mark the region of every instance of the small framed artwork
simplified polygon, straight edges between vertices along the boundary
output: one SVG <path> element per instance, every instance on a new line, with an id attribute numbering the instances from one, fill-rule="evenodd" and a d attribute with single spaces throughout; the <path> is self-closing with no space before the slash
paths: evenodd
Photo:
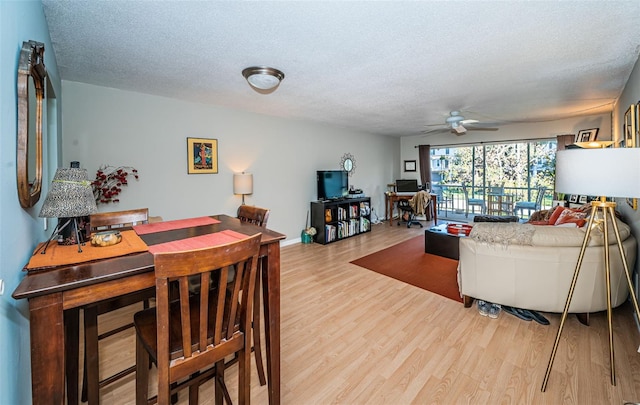
<path id="1" fill-rule="evenodd" d="M 404 163 L 404 171 L 407 172 L 416 172 L 416 160 L 405 160 Z"/>
<path id="2" fill-rule="evenodd" d="M 637 147 L 636 132 L 636 117 L 635 119 L 636 111 L 636 106 L 632 104 L 625 113 L 624 118 L 624 122 L 623 129 L 625 145 L 627 147 Z"/>
<path id="3" fill-rule="evenodd" d="M 587 202 L 587 195 L 580 195 L 578 201 L 579 204 L 586 204 Z"/>
<path id="4" fill-rule="evenodd" d="M 628 204 L 633 210 L 637 210 L 638 208 L 638 199 L 636 198 L 627 198 L 627 200 L 626 200 Z"/>
<path id="5" fill-rule="evenodd" d="M 188 168 L 188 174 L 214 174 L 218 173 L 218 150 L 217 139 L 193 138 L 187 138 Z"/>
<path id="6" fill-rule="evenodd" d="M 579 196 L 574 194 L 572 194 L 571 196 L 570 194 L 569 201 L 571 203 L 577 203 L 578 199 Z"/>
<path id="7" fill-rule="evenodd" d="M 589 129 L 581 130 L 579 131 L 575 138 L 575 142 L 589 142 L 596 141 L 599 128 L 591 128 L 593 129 Z"/>

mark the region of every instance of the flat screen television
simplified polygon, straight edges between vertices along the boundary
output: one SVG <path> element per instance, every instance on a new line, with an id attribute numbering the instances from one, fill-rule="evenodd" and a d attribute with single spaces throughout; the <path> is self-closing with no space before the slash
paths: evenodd
<path id="1" fill-rule="evenodd" d="M 317 171 L 317 192 L 318 200 L 327 200 L 344 198 L 348 196 L 348 172 L 339 170 L 325 170 L 323 171 Z"/>

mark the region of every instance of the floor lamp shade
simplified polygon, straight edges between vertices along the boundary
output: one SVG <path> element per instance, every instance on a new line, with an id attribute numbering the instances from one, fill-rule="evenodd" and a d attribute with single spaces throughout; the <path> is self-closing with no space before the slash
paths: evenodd
<path id="1" fill-rule="evenodd" d="M 51 218 L 67 218 L 87 216 L 93 213 L 97 212 L 97 208 L 91 184 L 86 169 L 74 168 L 59 168 L 56 172 L 48 193 L 38 217 Z"/>
<path id="2" fill-rule="evenodd" d="M 640 197 L 640 148 L 603 148 L 599 149 L 570 149 L 558 151 L 556 155 L 556 192 L 568 194 L 575 194 L 596 196 L 617 197 L 622 198 L 626 197 L 633 198 Z"/>

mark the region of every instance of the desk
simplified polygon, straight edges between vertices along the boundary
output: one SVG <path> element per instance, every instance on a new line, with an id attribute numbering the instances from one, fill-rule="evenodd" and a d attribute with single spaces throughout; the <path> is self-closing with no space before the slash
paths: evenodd
<path id="1" fill-rule="evenodd" d="M 507 194 L 493 194 L 489 193 L 491 194 L 487 194 L 487 215 L 513 215 L 513 195 Z"/>
<path id="2" fill-rule="evenodd" d="M 389 192 L 385 192 L 385 216 L 384 218 L 389 220 L 389 225 L 392 226 L 393 213 L 393 209 L 394 205 L 397 201 L 404 200 L 411 200 L 414 195 L 399 195 L 395 193 Z M 434 222 L 434 225 L 437 225 L 437 196 L 434 194 L 430 194 L 431 200 L 431 209 Z"/>
<path id="3" fill-rule="evenodd" d="M 32 404 L 63 404 L 65 400 L 65 357 L 65 339 L 78 339 L 79 321 L 79 307 L 156 286 L 153 268 L 153 256 L 147 252 L 135 254 L 56 268 L 27 274 L 11 296 L 16 299 L 28 299 L 30 316 L 32 393 Z M 262 270 L 264 298 L 265 331 L 269 404 L 280 404 L 280 240 L 284 239 L 285 235 L 247 223 L 226 215 L 214 215 L 221 223 L 141 235 L 147 246 L 227 230 L 231 230 L 248 235 L 262 232 L 260 255 L 265 258 Z M 75 384 L 79 379 L 75 376 Z"/>

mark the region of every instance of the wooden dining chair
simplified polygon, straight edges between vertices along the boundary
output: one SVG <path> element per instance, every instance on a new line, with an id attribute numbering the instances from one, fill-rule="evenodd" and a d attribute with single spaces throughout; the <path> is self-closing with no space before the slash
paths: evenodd
<path id="1" fill-rule="evenodd" d="M 253 345 L 252 349 L 254 353 L 260 386 L 266 385 L 266 378 L 262 353 L 261 336 L 261 319 L 260 292 L 262 277 L 262 260 L 258 261 L 258 275 L 256 282 L 254 301 L 252 322 L 253 330 Z M 246 205 L 242 204 L 237 211 L 237 218 L 244 222 L 250 223 L 261 227 L 266 228 L 270 212 L 269 209 Z M 237 360 L 237 355 L 233 360 L 227 363 L 228 367 Z M 267 295 L 264 289 L 265 284 L 262 282 L 263 290 L 263 297 Z"/>
<path id="2" fill-rule="evenodd" d="M 251 223 L 258 226 L 266 228 L 266 227 L 270 212 L 270 210 L 268 209 L 252 206 L 244 205 L 240 205 L 237 211 L 237 218 L 244 222 Z"/>
<path id="3" fill-rule="evenodd" d="M 136 368 L 133 364 L 128 368 L 108 377 L 100 379 L 99 372 L 99 341 L 124 331 L 133 327 L 133 321 L 98 334 L 98 317 L 109 312 L 134 304 L 142 302 L 145 309 L 149 307 L 149 299 L 154 297 L 156 289 L 150 288 L 145 290 L 83 307 L 84 317 L 84 365 L 82 391 L 81 400 L 88 401 L 89 405 L 99 404 L 99 390 L 105 386 L 122 378 L 134 372 Z M 149 213 L 147 208 L 122 211 L 98 213 L 90 216 L 90 234 L 108 230 L 129 229 L 135 225 L 148 223 Z"/>
<path id="4" fill-rule="evenodd" d="M 172 394 L 189 386 L 189 404 L 198 403 L 198 385 L 206 379 L 214 377 L 215 403 L 221 405 L 224 398 L 230 403 L 224 382 L 225 357 L 238 353 L 238 404 L 250 404 L 251 318 L 261 233 L 236 242 L 207 248 L 176 252 L 158 253 L 154 255 L 156 286 L 156 307 L 146 309 L 134 314 L 136 334 L 136 405 L 148 404 L 149 372 L 149 359 L 157 366 L 157 404 L 168 405 Z M 199 287 L 196 295 L 191 291 L 189 277 L 199 277 Z M 179 298 L 173 301 L 170 296 L 170 284 L 177 284 Z"/>

